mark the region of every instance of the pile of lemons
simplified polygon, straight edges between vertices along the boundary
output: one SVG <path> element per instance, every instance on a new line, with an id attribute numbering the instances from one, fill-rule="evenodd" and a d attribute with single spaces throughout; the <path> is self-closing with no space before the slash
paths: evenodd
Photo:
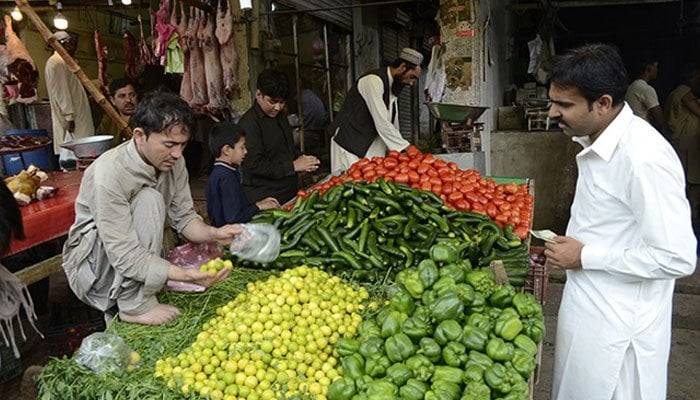
<path id="1" fill-rule="evenodd" d="M 223 260 L 220 258 L 215 258 L 201 265 L 199 269 L 202 272 L 208 272 L 212 274 L 215 274 L 225 268 L 232 269 L 233 265 L 231 260 Z"/>
<path id="2" fill-rule="evenodd" d="M 177 356 L 157 360 L 154 376 L 163 378 L 171 388 L 179 388 L 185 395 L 194 392 L 205 398 L 230 400 L 237 399 L 272 399 L 302 396 L 323 400 L 331 382 L 340 376 L 341 366 L 333 351 L 334 344 L 341 338 L 354 336 L 361 319 L 360 313 L 369 295 L 364 288 L 355 289 L 334 276 L 315 268 L 300 266 L 263 281 L 248 284 L 246 290 L 229 303 L 217 309 L 217 316 L 205 323 L 195 342 Z"/>

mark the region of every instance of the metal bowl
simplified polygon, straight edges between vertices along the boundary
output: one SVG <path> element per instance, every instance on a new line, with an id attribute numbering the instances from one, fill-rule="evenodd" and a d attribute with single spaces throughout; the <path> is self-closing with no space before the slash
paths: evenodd
<path id="1" fill-rule="evenodd" d="M 60 146 L 73 151 L 76 157 L 80 159 L 89 158 L 96 158 L 112 147 L 113 139 L 113 135 L 97 135 L 78 139 L 61 144 Z"/>
<path id="2" fill-rule="evenodd" d="M 451 122 L 464 122 L 470 119 L 474 122 L 489 108 L 487 107 L 481 107 L 444 103 L 432 102 L 427 104 L 430 112 L 433 117 L 439 120 Z"/>

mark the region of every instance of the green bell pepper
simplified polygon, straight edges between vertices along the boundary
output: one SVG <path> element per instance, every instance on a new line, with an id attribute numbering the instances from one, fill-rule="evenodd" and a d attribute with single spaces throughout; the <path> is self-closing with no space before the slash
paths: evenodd
<path id="1" fill-rule="evenodd" d="M 533 356 L 529 354 L 525 351 L 519 348 L 516 348 L 513 353 L 513 356 L 511 360 L 511 363 L 513 367 L 523 378 L 528 379 L 534 370 L 536 366 L 536 362 Z"/>
<path id="2" fill-rule="evenodd" d="M 430 360 L 425 356 L 421 354 L 417 354 L 410 357 L 405 361 L 405 365 L 412 371 L 414 378 L 420 381 L 426 382 L 430 379 L 432 375 L 434 370 L 434 366 Z"/>
<path id="3" fill-rule="evenodd" d="M 489 387 L 485 383 L 481 382 L 469 382 L 465 387 L 462 396 L 460 400 L 490 400 L 491 391 Z"/>
<path id="4" fill-rule="evenodd" d="M 438 344 L 442 346 L 451 341 L 458 341 L 462 334 L 462 329 L 460 325 L 457 321 L 450 319 L 443 321 L 436 327 L 435 332 L 433 337 Z"/>
<path id="5" fill-rule="evenodd" d="M 461 382 L 457 383 L 445 380 L 436 380 L 434 379 L 431 385 L 431 390 L 436 394 L 438 398 L 442 399 L 446 399 L 457 400 L 460 398 L 461 390 L 460 386 Z"/>
<path id="6" fill-rule="evenodd" d="M 359 393 L 355 395 L 350 399 L 353 400 L 367 400 L 367 396 L 366 393 Z"/>
<path id="7" fill-rule="evenodd" d="M 365 364 L 363 357 L 356 353 L 355 354 L 348 356 L 343 357 L 341 360 L 341 364 L 344 376 L 352 379 L 356 379 L 362 377 Z"/>
<path id="8" fill-rule="evenodd" d="M 503 365 L 498 363 L 494 363 L 491 367 L 487 368 L 484 373 L 484 380 L 489 387 L 499 392 L 504 394 L 508 393 L 511 389 L 511 385 L 506 369 Z"/>
<path id="9" fill-rule="evenodd" d="M 392 311 L 385 317 L 381 327 L 381 335 L 383 338 L 387 338 L 400 332 L 402 323 L 409 317 L 405 314 L 397 311 Z"/>
<path id="10" fill-rule="evenodd" d="M 464 311 L 464 304 L 455 293 L 448 293 L 437 298 L 429 307 L 432 317 L 437 323 L 448 319 L 452 319 L 456 320 L 462 316 Z"/>
<path id="11" fill-rule="evenodd" d="M 479 327 L 470 325 L 465 325 L 462 331 L 462 335 L 461 342 L 465 345 L 467 349 L 471 350 L 484 351 L 488 338 L 488 334 Z"/>
<path id="12" fill-rule="evenodd" d="M 493 328 L 493 323 L 490 318 L 482 314 L 478 313 L 472 313 L 467 320 L 467 325 L 472 326 L 478 328 L 483 332 L 487 334 L 490 333 Z"/>
<path id="13" fill-rule="evenodd" d="M 437 243 L 430 248 L 430 257 L 434 262 L 439 263 L 451 263 L 457 261 L 459 258 L 459 253 L 457 249 L 451 245 L 446 243 Z"/>
<path id="14" fill-rule="evenodd" d="M 465 270 L 461 264 L 455 263 L 450 264 L 446 265 L 439 269 L 440 277 L 451 277 L 455 283 L 461 283 L 465 281 L 466 273 L 469 272 Z"/>
<path id="15" fill-rule="evenodd" d="M 456 287 L 456 283 L 451 276 L 441 276 L 435 284 L 433 285 L 432 290 L 436 293 L 437 297 L 439 297 L 445 294 L 455 291 Z"/>
<path id="16" fill-rule="evenodd" d="M 349 378 L 341 378 L 336 380 L 329 386 L 327 394 L 328 400 L 349 400 L 355 395 L 356 391 L 355 384 L 353 380 Z"/>
<path id="17" fill-rule="evenodd" d="M 491 338 L 487 344 L 486 349 L 486 354 L 492 359 L 496 361 L 507 361 L 511 360 L 513 356 L 514 348 L 513 344 L 504 342 L 502 338 Z"/>
<path id="18" fill-rule="evenodd" d="M 536 343 L 539 343 L 544 338 L 545 332 L 545 326 L 542 317 L 533 317 L 531 318 L 525 318 L 523 321 L 524 329 L 524 333 Z"/>
<path id="19" fill-rule="evenodd" d="M 398 333 L 388 338 L 385 342 L 385 347 L 386 353 L 389 359 L 394 362 L 400 362 L 406 359 L 415 353 L 416 349 L 411 340 L 405 333 Z"/>
<path id="20" fill-rule="evenodd" d="M 513 296 L 516 294 L 515 288 L 508 284 L 498 286 L 496 290 L 493 292 L 489 298 L 489 302 L 492 306 L 500 308 L 504 308 L 510 306 L 512 303 Z"/>
<path id="21" fill-rule="evenodd" d="M 474 294 L 474 298 L 471 303 L 469 307 L 470 313 L 485 313 L 486 309 L 486 298 L 481 292 L 475 291 Z"/>
<path id="22" fill-rule="evenodd" d="M 463 367 L 464 375 L 464 383 L 475 382 L 479 382 L 483 381 L 483 376 L 485 368 L 479 365 L 474 364 Z"/>
<path id="23" fill-rule="evenodd" d="M 542 316 L 542 310 L 541 306 L 537 300 L 532 294 L 528 293 L 518 293 L 513 296 L 512 303 L 515 308 L 519 314 L 523 317 L 533 317 Z"/>
<path id="24" fill-rule="evenodd" d="M 464 345 L 458 342 L 450 342 L 442 348 L 442 359 L 448 366 L 457 367 L 461 366 L 465 362 L 467 358 L 466 349 Z"/>
<path id="25" fill-rule="evenodd" d="M 509 394 L 524 395 L 526 399 L 529 394 L 529 388 L 528 384 L 525 380 L 521 380 L 514 383 L 511 386 L 511 390 Z"/>
<path id="26" fill-rule="evenodd" d="M 471 365 L 477 365 L 483 367 L 484 369 L 490 367 L 494 363 L 492 359 L 485 354 L 478 351 L 473 350 L 469 352 L 469 356 L 467 361 L 465 365 L 465 368 Z"/>
<path id="27" fill-rule="evenodd" d="M 367 319 L 368 320 L 363 320 L 360 324 L 358 328 L 358 333 L 360 337 L 368 338 L 369 337 L 381 337 L 381 330 L 373 320 Z"/>
<path id="28" fill-rule="evenodd" d="M 419 340 L 423 337 L 429 336 L 432 334 L 431 330 L 431 326 L 428 322 L 418 317 L 414 316 L 405 320 L 401 326 L 401 331 L 414 340 Z"/>
<path id="29" fill-rule="evenodd" d="M 433 289 L 424 291 L 421 300 L 423 304 L 423 305 L 428 306 L 434 302 L 437 298 L 437 294 Z"/>
<path id="30" fill-rule="evenodd" d="M 403 313 L 407 315 L 411 315 L 415 309 L 416 305 L 414 300 L 412 296 L 405 290 L 402 288 L 390 294 L 390 298 L 391 298 L 389 306 L 392 310 L 397 311 Z"/>
<path id="31" fill-rule="evenodd" d="M 492 269 L 484 268 L 483 269 L 475 270 L 469 272 L 466 276 L 466 282 L 470 284 L 477 291 L 482 293 L 485 297 L 489 297 L 493 292 L 496 287 Z"/>
<path id="32" fill-rule="evenodd" d="M 362 377 L 354 380 L 356 389 L 356 391 L 360 394 L 366 395 L 365 391 L 366 391 L 367 384 L 374 380 L 373 379 L 373 378 L 368 375 L 363 375 Z"/>
<path id="33" fill-rule="evenodd" d="M 462 369 L 456 367 L 446 366 L 435 366 L 434 372 L 432 378 L 431 377 L 432 382 L 440 381 L 444 381 L 456 384 L 461 384 L 464 378 Z"/>
<path id="34" fill-rule="evenodd" d="M 369 400 L 374 399 L 380 400 L 381 399 L 393 399 L 397 398 L 398 394 L 398 388 L 396 385 L 385 379 L 378 379 L 380 380 L 375 380 L 367 384 L 367 388 L 366 392 Z"/>
<path id="35" fill-rule="evenodd" d="M 383 348 L 384 342 L 382 338 L 376 337 L 370 337 L 361 341 L 358 351 L 365 359 L 369 359 L 374 358 L 379 355 L 383 354 Z"/>
<path id="36" fill-rule="evenodd" d="M 520 349 L 524 351 L 528 354 L 533 357 L 537 354 L 538 349 L 537 344 L 533 341 L 526 335 L 521 334 L 516 336 L 513 342 L 516 348 L 516 349 Z"/>
<path id="37" fill-rule="evenodd" d="M 413 373 L 405 364 L 401 363 L 395 363 L 387 369 L 386 374 L 386 378 L 395 384 L 400 387 L 406 383 L 408 379 L 413 377 Z"/>
<path id="38" fill-rule="evenodd" d="M 425 289 L 431 288 L 436 281 L 438 280 L 439 276 L 439 272 L 437 266 L 434 261 L 429 259 L 425 259 L 419 263 L 417 268 L 419 273 L 419 275 Z"/>
<path id="39" fill-rule="evenodd" d="M 511 341 L 522 331 L 523 327 L 521 320 L 518 316 L 513 316 L 504 312 L 496 321 L 494 328 L 495 334 L 503 338 L 503 339 Z"/>
<path id="40" fill-rule="evenodd" d="M 386 356 L 382 356 L 377 357 L 373 358 L 367 360 L 365 364 L 365 373 L 373 378 L 380 378 L 385 376 L 387 368 L 389 368 L 392 364 L 390 360 Z"/>
<path id="41" fill-rule="evenodd" d="M 335 346 L 335 349 L 341 357 L 348 356 L 359 351 L 360 343 L 358 340 L 350 338 L 344 338 L 339 339 Z"/>
<path id="42" fill-rule="evenodd" d="M 419 380 L 411 378 L 399 389 L 399 394 L 401 399 L 408 400 L 423 400 L 425 394 L 428 390 L 428 385 L 425 383 Z"/>
<path id="43" fill-rule="evenodd" d="M 415 299 L 420 299 L 425 288 L 421 279 L 418 271 L 414 269 L 409 270 L 405 270 L 406 272 L 403 278 L 400 282 L 403 286 L 406 291 Z"/>
<path id="44" fill-rule="evenodd" d="M 420 340 L 419 344 L 419 348 L 417 353 L 425 356 L 433 363 L 439 361 L 441 357 L 441 348 L 433 338 L 425 337 Z"/>
<path id="45" fill-rule="evenodd" d="M 429 308 L 426 306 L 421 304 L 416 307 L 412 316 L 413 317 L 418 319 L 426 323 L 431 323 L 430 319 L 431 315 Z M 432 325 L 430 328 L 431 328 L 432 331 Z"/>
<path id="46" fill-rule="evenodd" d="M 475 293 L 473 289 L 470 285 L 463 283 L 459 283 L 455 285 L 455 290 L 459 298 L 463 301 L 465 305 L 470 306 L 475 298 Z"/>

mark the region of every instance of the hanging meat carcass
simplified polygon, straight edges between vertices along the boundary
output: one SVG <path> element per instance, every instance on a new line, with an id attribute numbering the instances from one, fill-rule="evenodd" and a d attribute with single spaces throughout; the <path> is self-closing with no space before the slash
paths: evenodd
<path id="1" fill-rule="evenodd" d="M 180 19 L 176 27 L 177 29 L 179 43 L 184 55 L 184 71 L 180 89 L 180 95 L 188 104 L 192 104 L 192 89 L 191 85 L 189 61 L 190 57 L 190 53 L 188 43 L 190 31 L 188 28 L 188 19 L 185 10 L 184 2 L 180 2 Z"/>
<path id="2" fill-rule="evenodd" d="M 102 37 L 99 31 L 95 29 L 94 34 L 94 41 L 96 54 L 97 58 L 98 68 L 98 78 L 100 85 L 100 89 L 104 95 L 108 95 L 107 84 L 106 68 L 107 54 L 107 48 L 103 45 Z"/>
<path id="3" fill-rule="evenodd" d="M 204 39 L 205 18 L 202 11 L 190 9 L 191 14 L 189 24 L 189 41 L 188 45 L 190 52 L 189 66 L 191 75 L 190 78 L 192 90 L 192 100 L 190 104 L 193 108 L 199 108 L 208 104 L 207 84 L 206 80 L 205 65 L 203 49 L 201 44 Z"/>
<path id="4" fill-rule="evenodd" d="M 136 41 L 133 35 L 129 31 L 125 31 L 123 35 L 123 44 L 125 60 L 125 73 L 128 79 L 135 81 L 138 77 L 137 69 L 136 65 L 137 51 Z"/>
<path id="5" fill-rule="evenodd" d="M 157 35 L 154 55 L 162 66 L 166 64 L 166 55 L 168 44 L 172 34 L 176 31 L 176 27 L 170 23 L 170 0 L 161 0 L 160 8 L 155 12 L 155 30 Z"/>
<path id="6" fill-rule="evenodd" d="M 144 35 L 142 18 L 139 14 L 138 19 L 140 32 L 139 45 L 138 43 L 139 55 L 139 61 L 141 65 L 155 65 L 156 62 L 150 47 L 148 44 Z"/>
<path id="7" fill-rule="evenodd" d="M 29 53 L 19 38 L 14 31 L 12 25 L 12 18 L 8 15 L 4 15 L 5 35 L 5 47 L 0 52 L 0 80 L 4 88 L 4 99 L 11 102 L 14 101 L 27 104 L 36 101 L 37 97 L 37 89 L 39 73 Z"/>
<path id="8" fill-rule="evenodd" d="M 205 73 L 208 97 L 209 101 L 206 107 L 208 111 L 214 111 L 223 109 L 227 106 L 224 91 L 222 68 L 218 41 L 215 35 L 215 31 L 216 25 L 214 16 L 211 17 L 205 16 L 205 26 L 203 30 L 203 38 L 202 43 L 204 58 Z"/>
<path id="9" fill-rule="evenodd" d="M 222 69 L 224 92 L 227 98 L 231 98 L 238 88 L 238 80 L 237 76 L 238 60 L 235 43 L 233 36 L 233 21 L 232 8 L 229 0 L 219 0 L 219 5 L 217 10 L 216 27 L 216 35 L 220 48 L 220 54 Z"/>

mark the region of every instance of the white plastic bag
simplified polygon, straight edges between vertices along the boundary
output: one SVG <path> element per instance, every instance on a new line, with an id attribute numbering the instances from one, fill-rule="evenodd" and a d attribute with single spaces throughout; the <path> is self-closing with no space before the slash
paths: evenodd
<path id="1" fill-rule="evenodd" d="M 280 250 L 280 234 L 276 227 L 270 224 L 258 224 L 253 223 L 249 224 L 242 224 L 243 232 L 234 238 L 230 246 L 230 253 L 246 260 L 265 263 L 274 261 L 278 257 Z"/>
<path id="2" fill-rule="evenodd" d="M 80 347 L 75 354 L 74 358 L 77 363 L 90 369 L 98 374 L 105 373 L 112 373 L 124 370 L 130 371 L 134 367 L 138 366 L 139 360 L 138 354 L 133 351 L 120 336 L 103 332 L 98 332 L 90 335 L 83 340 Z"/>

